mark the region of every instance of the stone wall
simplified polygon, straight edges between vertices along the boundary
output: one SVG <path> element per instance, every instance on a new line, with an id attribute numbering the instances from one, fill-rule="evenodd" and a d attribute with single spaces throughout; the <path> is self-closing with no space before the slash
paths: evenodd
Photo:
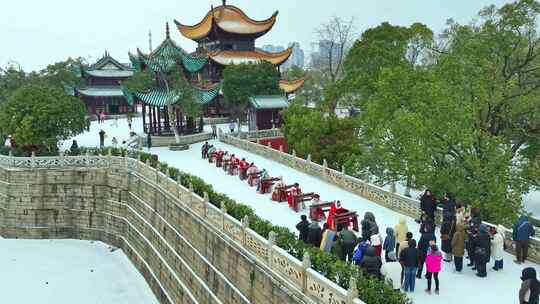
<path id="1" fill-rule="evenodd" d="M 112 156 L 98 157 L 85 156 L 75 157 L 16 158 L 0 156 L 0 235 L 9 238 L 66 238 L 100 240 L 122 249 L 145 278 L 161 303 L 347 303 L 360 303 L 355 290 L 345 291 L 311 269 L 308 257 L 300 262 L 273 244 L 273 234 L 268 241 L 250 229 L 247 220 L 240 222 L 195 194 L 160 172 L 137 160 Z"/>
<path id="2" fill-rule="evenodd" d="M 309 159 L 303 159 L 298 157 L 293 154 L 289 154 L 255 143 L 220 132 L 219 137 L 221 141 L 228 144 L 275 161 L 305 173 L 313 176 L 351 192 L 378 204 L 405 215 L 418 219 L 421 213 L 419 201 L 399 194 L 387 191 L 382 188 L 372 184 L 327 167 L 324 163 L 322 165 L 314 163 Z M 540 239 L 533 237 L 529 251 L 529 259 L 540 264 Z M 515 246 L 511 240 L 512 236 L 511 229 L 505 229 L 505 239 L 507 246 L 509 252 L 514 252 Z M 439 223 L 441 220 L 441 210 L 438 210 L 436 217 Z M 485 222 L 492 227 L 493 224 Z"/>

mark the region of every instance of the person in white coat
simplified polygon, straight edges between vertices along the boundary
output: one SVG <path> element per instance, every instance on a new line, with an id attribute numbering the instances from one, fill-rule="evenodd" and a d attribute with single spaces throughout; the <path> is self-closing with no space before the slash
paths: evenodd
<path id="1" fill-rule="evenodd" d="M 384 281 L 394 289 L 394 290 L 399 291 L 401 286 L 401 277 L 402 267 L 400 263 L 396 261 L 396 256 L 394 251 L 388 253 L 388 259 L 382 266 L 380 271 L 382 276 L 384 277 Z"/>
<path id="2" fill-rule="evenodd" d="M 504 231 L 505 231 L 503 226 L 499 225 L 498 227 L 492 227 L 492 235 L 491 250 L 491 254 L 495 262 L 494 266 L 492 269 L 496 271 L 503 269 L 503 264 L 504 242 Z"/>

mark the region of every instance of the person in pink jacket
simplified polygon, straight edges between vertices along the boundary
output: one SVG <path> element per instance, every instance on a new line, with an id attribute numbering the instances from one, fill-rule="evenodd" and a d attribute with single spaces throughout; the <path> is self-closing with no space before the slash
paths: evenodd
<path id="1" fill-rule="evenodd" d="M 426 293 L 431 294 L 432 277 L 434 278 L 435 284 L 435 293 L 438 294 L 439 292 L 439 280 L 438 276 L 440 271 L 441 271 L 442 255 L 438 249 L 437 245 L 433 244 L 430 247 L 425 260 L 427 273 L 426 272 L 427 286 Z"/>

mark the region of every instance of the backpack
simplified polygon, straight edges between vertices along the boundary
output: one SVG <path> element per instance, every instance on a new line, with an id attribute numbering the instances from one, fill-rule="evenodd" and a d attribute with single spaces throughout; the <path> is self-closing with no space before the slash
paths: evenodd
<path id="1" fill-rule="evenodd" d="M 363 258 L 363 251 L 361 246 L 359 245 L 355 250 L 353 254 L 353 256 L 352 260 L 357 264 L 361 262 Z"/>

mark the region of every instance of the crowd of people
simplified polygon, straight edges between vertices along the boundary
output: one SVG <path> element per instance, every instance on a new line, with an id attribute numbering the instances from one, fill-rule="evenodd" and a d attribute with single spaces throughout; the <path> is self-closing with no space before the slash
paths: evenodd
<path id="1" fill-rule="evenodd" d="M 488 277 L 487 264 L 492 263 L 492 271 L 502 271 L 504 267 L 503 256 L 506 244 L 505 239 L 505 228 L 501 226 L 494 227 L 483 223 L 480 210 L 476 208 L 467 208 L 456 201 L 451 193 L 445 193 L 440 201 L 427 189 L 420 198 L 421 217 L 415 221 L 421 225 L 416 235 L 410 230 L 404 217 L 393 227 L 386 227 L 384 237 L 382 236 L 374 214 L 370 212 L 365 212 L 358 231 L 351 230 L 352 223 L 332 225 L 326 216 L 309 220 L 305 214 L 301 214 L 301 220 L 296 226 L 300 240 L 321 250 L 330 252 L 343 261 L 360 267 L 367 275 L 387 282 L 393 289 L 414 293 L 417 279 L 426 279 L 426 292 L 438 294 L 441 286 L 439 275 L 445 262 L 452 266 L 455 274 L 464 272 L 464 260 L 469 261 L 466 265 L 481 278 Z M 526 216 L 521 216 L 513 226 L 512 238 L 516 246 L 516 263 L 522 264 L 527 258 L 530 239 L 534 236 L 534 228 Z M 237 170 L 241 180 L 260 170 L 253 164 L 206 143 L 202 148 L 203 158 L 221 153 L 219 159 L 231 163 L 228 170 Z M 538 303 L 540 292 L 540 283 L 537 279 L 535 268 L 528 267 L 522 271 L 522 286 L 519 293 L 519 303 Z M 439 228 L 435 222 L 438 208 L 443 209 Z M 282 178 L 278 178 L 275 187 L 284 187 Z M 300 186 L 296 184 L 291 186 L 301 193 Z M 441 239 L 437 239 L 437 228 Z M 257 179 L 259 189 L 261 179 Z M 321 201 L 317 195 L 316 201 Z"/>
<path id="2" fill-rule="evenodd" d="M 467 267 L 471 267 L 478 277 L 483 278 L 487 276 L 487 263 L 493 262 L 492 270 L 497 271 L 503 270 L 503 255 L 505 248 L 505 228 L 501 226 L 493 227 L 482 222 L 480 210 L 473 208 L 469 209 L 455 202 L 452 193 L 446 193 L 439 202 L 430 191 L 426 190 L 420 199 L 422 215 L 417 221 L 420 225 L 417 241 L 408 227 L 405 218 L 401 218 L 397 226 L 386 228 L 384 240 L 381 235 L 374 213 L 366 212 L 361 223 L 361 230 L 356 234 L 347 227 L 340 227 L 332 236 L 332 246 L 323 245 L 322 241 L 328 228 L 325 223 L 322 230 L 316 222 L 309 223 L 303 214 L 297 228 L 300 240 L 324 250 L 330 251 L 343 261 L 359 266 L 367 275 L 383 280 L 391 285 L 393 289 L 408 292 L 414 292 L 417 279 L 426 278 L 426 294 L 439 293 L 440 285 L 439 275 L 444 263 L 453 263 L 454 273 L 462 273 L 464 259 L 468 260 Z M 516 245 L 516 263 L 521 264 L 527 257 L 529 242 L 534 233 L 534 227 L 525 216 L 521 216 L 513 227 L 512 238 Z M 537 303 L 540 292 L 540 283 L 536 278 L 536 271 L 530 267 L 523 270 L 520 303 Z M 442 220 L 439 230 L 441 241 L 437 241 L 435 216 L 440 206 L 442 210 Z"/>

